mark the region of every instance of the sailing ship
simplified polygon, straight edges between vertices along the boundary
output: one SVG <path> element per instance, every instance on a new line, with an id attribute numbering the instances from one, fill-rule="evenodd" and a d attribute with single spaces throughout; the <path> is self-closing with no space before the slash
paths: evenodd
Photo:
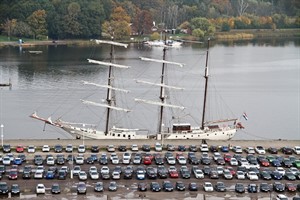
<path id="1" fill-rule="evenodd" d="M 183 67 L 183 64 L 166 60 L 166 52 L 168 47 L 166 38 L 163 47 L 163 59 L 161 60 L 143 57 L 139 58 L 143 61 L 150 62 L 154 62 L 162 64 L 162 72 L 160 82 L 159 84 L 141 80 L 136 80 L 137 83 L 148 84 L 160 87 L 160 102 L 136 98 L 134 99 L 136 102 L 149 104 L 159 106 L 159 110 L 158 129 L 156 134 L 142 134 L 140 129 L 127 129 L 115 127 L 110 125 L 110 114 L 112 110 L 123 112 L 130 112 L 130 110 L 114 106 L 114 99 L 112 99 L 112 91 L 125 92 L 129 92 L 126 90 L 114 87 L 112 83 L 112 68 L 126 69 L 130 66 L 119 65 L 112 62 L 112 58 L 114 51 L 114 46 L 119 46 L 127 48 L 127 44 L 110 41 L 96 40 L 96 43 L 101 44 L 110 44 L 111 48 L 110 56 L 111 54 L 110 62 L 106 62 L 89 59 L 87 60 L 91 63 L 102 65 L 108 67 L 108 85 L 101 85 L 84 81 L 84 84 L 92 85 L 107 89 L 107 95 L 105 104 L 82 100 L 82 103 L 90 105 L 104 107 L 107 111 L 105 126 L 105 130 L 103 131 L 96 130 L 96 128 L 86 128 L 84 123 L 79 126 L 76 124 L 65 122 L 61 120 L 52 121 L 50 116 L 48 119 L 37 116 L 36 112 L 31 115 L 32 118 L 43 121 L 45 123 L 62 129 L 78 139 L 83 137 L 88 139 L 154 139 L 158 140 L 175 139 L 228 140 L 233 138 L 238 129 L 243 128 L 243 127 L 237 118 L 213 121 L 205 121 L 206 104 L 208 85 L 208 81 L 209 77 L 208 70 L 209 40 L 208 43 L 206 55 L 205 74 L 205 82 L 204 99 L 202 117 L 201 126 L 197 127 L 193 127 L 188 123 L 176 123 L 172 125 L 172 128 L 167 131 L 164 130 L 164 112 L 165 108 L 180 109 L 184 109 L 184 107 L 167 103 L 166 93 L 166 89 L 173 89 L 177 90 L 182 88 L 175 86 L 170 86 L 165 83 L 165 69 L 167 65 L 173 65 Z"/>

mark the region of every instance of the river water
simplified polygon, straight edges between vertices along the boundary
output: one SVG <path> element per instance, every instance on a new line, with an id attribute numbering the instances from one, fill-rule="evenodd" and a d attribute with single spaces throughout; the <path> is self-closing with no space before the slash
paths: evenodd
<path id="1" fill-rule="evenodd" d="M 109 46 L 57 46 L 15 47 L 0 47 L 0 83 L 7 82 L 10 78 L 13 85 L 11 90 L 5 87 L 1 88 L 0 123 L 4 125 L 4 139 L 71 138 L 61 130 L 31 119 L 29 115 L 36 111 L 45 118 L 52 116 L 53 120 L 58 118 L 67 121 L 98 125 L 101 129 L 104 123 L 103 108 L 83 105 L 79 99 L 92 100 L 100 103 L 107 93 L 102 89 L 82 84 L 82 80 L 106 85 L 107 68 L 88 63 L 87 58 L 102 60 L 109 60 Z M 300 139 L 300 55 L 299 40 L 292 40 L 267 40 L 240 42 L 212 42 L 210 51 L 208 64 L 210 68 L 209 88 L 216 90 L 208 99 L 208 105 L 212 108 L 207 111 L 207 118 L 216 119 L 222 115 L 226 117 L 238 117 L 246 128 L 237 133 L 234 139 Z M 130 44 L 127 49 L 117 48 L 115 58 L 116 63 L 132 66 L 128 69 L 115 69 L 115 80 L 117 86 L 130 90 L 129 94 L 120 94 L 116 91 L 120 105 L 124 105 L 131 110 L 130 114 L 119 114 L 113 115 L 116 125 L 131 128 L 147 129 L 154 133 L 157 129 L 158 107 L 133 102 L 133 98 L 144 98 L 152 100 L 158 100 L 159 90 L 156 86 L 136 83 L 135 78 L 159 83 L 161 70 L 161 64 L 141 61 L 140 56 L 162 59 L 162 48 L 158 47 L 149 48 L 140 44 Z M 199 127 L 202 114 L 205 56 L 206 44 L 184 44 L 180 49 L 167 49 L 167 60 L 186 64 L 183 68 L 168 65 L 166 79 L 169 85 L 185 88 L 182 90 L 171 91 L 167 94 L 170 101 L 175 104 L 186 107 L 183 111 L 166 112 L 164 125 L 166 130 L 170 123 L 188 122 Z M 39 55 L 30 54 L 29 50 L 43 51 Z M 245 111 L 248 116 L 248 121 L 241 117 Z M 218 103 L 216 99 L 220 99 L 222 103 Z"/>

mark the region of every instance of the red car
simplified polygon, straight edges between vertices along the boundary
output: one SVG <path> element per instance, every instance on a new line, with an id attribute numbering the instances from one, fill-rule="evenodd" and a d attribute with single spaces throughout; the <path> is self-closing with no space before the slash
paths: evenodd
<path id="1" fill-rule="evenodd" d="M 9 173 L 8 178 L 11 180 L 16 180 L 18 178 L 18 174 L 17 170 L 11 170 Z"/>
<path id="2" fill-rule="evenodd" d="M 144 156 L 144 161 L 142 162 L 146 165 L 151 165 L 152 163 L 152 161 L 150 157 L 146 156 L 145 158 Z"/>
<path id="3" fill-rule="evenodd" d="M 24 147 L 22 145 L 18 145 L 16 148 L 16 152 L 21 153 L 25 152 L 24 151 Z"/>
<path id="4" fill-rule="evenodd" d="M 178 178 L 179 176 L 178 172 L 176 171 L 169 171 L 169 174 L 171 178 Z"/>
<path id="5" fill-rule="evenodd" d="M 224 153 L 224 158 L 225 162 L 230 162 L 231 158 L 232 158 L 231 154 L 226 153 L 225 155 Z"/>
<path id="6" fill-rule="evenodd" d="M 286 183 L 285 187 L 286 185 L 286 190 L 289 192 L 296 192 L 296 188 L 297 189 L 295 184 L 291 183 Z"/>
<path id="7" fill-rule="evenodd" d="M 228 169 L 232 175 L 233 176 L 235 176 L 236 172 L 231 166 L 227 166 L 227 167 L 224 168 L 227 169 Z"/>
<path id="8" fill-rule="evenodd" d="M 267 159 L 264 159 L 260 160 L 260 162 L 261 166 L 268 167 L 270 166 L 270 163 Z"/>
<path id="9" fill-rule="evenodd" d="M 154 157 L 151 153 L 147 152 L 146 151 L 145 157 L 149 157 L 151 160 L 152 161 Z"/>

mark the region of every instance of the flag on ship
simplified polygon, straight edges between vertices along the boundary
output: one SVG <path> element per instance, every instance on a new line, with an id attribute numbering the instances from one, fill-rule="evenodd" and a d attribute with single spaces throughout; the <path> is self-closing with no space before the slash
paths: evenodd
<path id="1" fill-rule="evenodd" d="M 244 111 L 243 116 L 245 120 L 248 120 L 248 117 L 246 113 Z"/>

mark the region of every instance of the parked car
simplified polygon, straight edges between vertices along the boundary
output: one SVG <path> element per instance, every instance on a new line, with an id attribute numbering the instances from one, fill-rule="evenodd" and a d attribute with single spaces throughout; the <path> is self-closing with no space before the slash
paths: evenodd
<path id="1" fill-rule="evenodd" d="M 86 194 L 87 190 L 86 184 L 83 182 L 79 182 L 77 185 L 77 193 L 80 194 Z"/>
<path id="2" fill-rule="evenodd" d="M 53 194 L 57 194 L 61 193 L 60 185 L 57 183 L 53 183 L 51 187 L 51 193 Z"/>
<path id="3" fill-rule="evenodd" d="M 41 183 L 39 183 L 38 185 L 37 183 L 36 190 L 36 194 L 45 194 L 46 190 L 45 185 Z"/>
<path id="4" fill-rule="evenodd" d="M 204 191 L 207 192 L 213 192 L 214 190 L 212 183 L 208 182 L 204 182 L 203 187 Z"/>
<path id="5" fill-rule="evenodd" d="M 11 195 L 19 195 L 20 193 L 20 188 L 18 184 L 12 184 L 11 187 Z"/>
<path id="6" fill-rule="evenodd" d="M 99 192 L 105 191 L 104 190 L 103 182 L 98 182 L 95 184 L 94 191 Z"/>
<path id="7" fill-rule="evenodd" d="M 245 193 L 245 186 L 241 183 L 236 183 L 235 187 L 235 191 L 238 193 Z"/>

